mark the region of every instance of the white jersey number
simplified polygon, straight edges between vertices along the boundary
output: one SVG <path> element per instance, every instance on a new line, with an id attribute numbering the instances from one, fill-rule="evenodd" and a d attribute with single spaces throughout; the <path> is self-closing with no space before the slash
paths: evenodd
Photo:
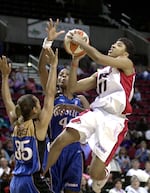
<path id="1" fill-rule="evenodd" d="M 31 159 L 32 157 L 32 149 L 28 147 L 25 147 L 25 144 L 27 144 L 31 141 L 30 140 L 20 141 L 16 140 L 15 142 L 16 148 L 17 146 L 17 151 L 15 151 L 15 155 L 16 159 L 21 160 L 22 160 L 26 161 Z"/>
<path id="2" fill-rule="evenodd" d="M 59 125 L 61 125 L 64 129 L 66 127 L 67 123 L 67 117 L 64 118 L 59 121 Z"/>

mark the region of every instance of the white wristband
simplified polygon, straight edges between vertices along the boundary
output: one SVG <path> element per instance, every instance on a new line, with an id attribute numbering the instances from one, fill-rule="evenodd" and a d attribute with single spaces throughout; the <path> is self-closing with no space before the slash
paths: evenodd
<path id="1" fill-rule="evenodd" d="M 44 49 L 49 48 L 52 46 L 53 41 L 48 41 L 46 37 L 43 42 L 43 45 L 42 46 Z"/>

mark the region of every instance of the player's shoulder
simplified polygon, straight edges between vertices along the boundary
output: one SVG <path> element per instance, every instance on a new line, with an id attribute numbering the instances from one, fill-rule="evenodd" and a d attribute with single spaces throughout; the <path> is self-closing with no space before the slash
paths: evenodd
<path id="1" fill-rule="evenodd" d="M 98 70 L 92 74 L 89 78 L 93 79 L 97 78 L 98 72 Z"/>
<path id="2" fill-rule="evenodd" d="M 65 97 L 62 93 L 60 95 L 59 93 L 56 97 L 55 95 L 55 102 L 58 102 L 65 99 Z"/>

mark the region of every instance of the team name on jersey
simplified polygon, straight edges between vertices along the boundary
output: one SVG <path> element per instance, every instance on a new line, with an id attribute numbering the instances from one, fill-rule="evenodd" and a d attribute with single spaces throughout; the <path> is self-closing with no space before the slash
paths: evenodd
<path id="1" fill-rule="evenodd" d="M 75 117 L 79 114 L 78 111 L 74 110 L 68 110 L 64 112 L 63 116 L 68 116 Z M 54 110 L 54 117 L 58 116 L 58 115 Z"/>

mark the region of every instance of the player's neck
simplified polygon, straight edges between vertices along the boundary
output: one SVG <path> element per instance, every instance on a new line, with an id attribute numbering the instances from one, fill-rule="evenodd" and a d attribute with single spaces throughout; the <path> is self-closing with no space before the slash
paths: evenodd
<path id="1" fill-rule="evenodd" d="M 63 95 L 67 97 L 68 99 L 72 99 L 73 97 L 73 93 L 72 95 L 69 91 L 68 93 L 66 89 L 63 93 Z"/>

